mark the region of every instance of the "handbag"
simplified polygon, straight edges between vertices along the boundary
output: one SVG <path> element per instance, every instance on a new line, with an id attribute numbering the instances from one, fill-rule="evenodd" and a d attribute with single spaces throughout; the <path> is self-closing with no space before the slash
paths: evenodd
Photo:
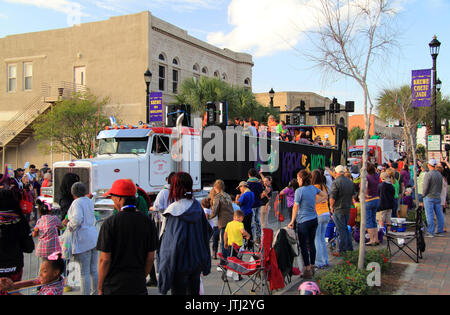
<path id="1" fill-rule="evenodd" d="M 72 241 L 73 235 L 69 228 L 66 228 L 64 232 L 59 238 L 61 250 L 62 258 L 65 259 L 69 259 L 72 254 Z"/>
<path id="2" fill-rule="evenodd" d="M 22 198 L 19 203 L 23 214 L 29 214 L 32 212 L 33 208 L 33 202 L 29 201 L 26 193 L 24 189 L 22 192 Z"/>

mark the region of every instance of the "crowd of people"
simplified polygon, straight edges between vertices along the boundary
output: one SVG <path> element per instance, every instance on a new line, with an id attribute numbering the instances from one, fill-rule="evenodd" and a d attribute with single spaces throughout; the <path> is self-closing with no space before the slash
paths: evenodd
<path id="1" fill-rule="evenodd" d="M 310 130 L 306 127 L 302 128 L 289 129 L 284 120 L 280 120 L 271 115 L 270 115 L 267 122 L 260 122 L 251 118 L 236 118 L 233 120 L 228 121 L 228 126 L 235 127 L 242 127 L 242 134 L 257 137 L 268 138 L 272 137 L 283 141 L 300 143 L 305 144 L 329 147 L 334 146 L 330 141 L 328 133 L 324 135 L 324 139 L 322 139 L 320 135 L 313 136 Z"/>
<path id="2" fill-rule="evenodd" d="M 254 250 L 260 246 L 262 231 L 266 225 L 273 198 L 272 177 L 252 168 L 237 187 L 225 187 L 224 181 L 217 179 L 207 197 L 199 201 L 194 197 L 192 177 L 186 172 L 171 173 L 167 178 L 167 184 L 152 203 L 147 194 L 129 179 L 116 180 L 104 197 L 112 200 L 115 210 L 103 223 L 99 232 L 95 226 L 94 204 L 87 188 L 76 174 L 68 173 L 61 180 L 60 216 L 55 215 L 50 204 L 41 200 L 35 200 L 37 212 L 33 222 L 27 217 L 20 201 L 23 193 L 36 189 L 33 182 L 39 182 L 36 169 L 30 167 L 30 172 L 25 175 L 21 169 L 16 170 L 15 177 L 0 183 L 0 294 L 16 289 L 22 278 L 24 263 L 23 253 L 34 253 L 40 258 L 39 289 L 38 294 L 63 294 L 65 263 L 69 257 L 80 266 L 81 294 L 106 295 L 125 294 L 146 295 L 148 286 L 157 286 L 161 294 L 186 295 L 198 295 L 201 290 L 201 278 L 211 272 L 212 259 L 226 259 L 231 256 L 237 256 L 242 249 Z M 284 198 L 289 216 L 288 228 L 295 230 L 304 267 L 302 277 L 310 280 L 318 269 L 328 268 L 329 264 L 326 235 L 329 223 L 333 221 L 340 238 L 339 246 L 331 255 L 340 256 L 347 251 L 353 251 L 353 240 L 358 241 L 349 227 L 357 228 L 362 217 L 359 196 L 361 177 L 358 165 L 346 166 L 340 165 L 333 168 L 299 171 L 286 187 L 279 192 L 278 198 Z M 444 215 L 447 205 L 447 191 L 450 174 L 450 165 L 448 159 L 439 163 L 433 159 L 417 164 L 417 186 L 414 185 L 414 167 L 404 159 L 378 166 L 368 163 L 367 168 L 367 189 L 365 199 L 366 208 L 367 246 L 380 245 L 380 232 L 389 229 L 392 217 L 402 216 L 419 206 L 424 206 L 428 225 L 426 237 L 442 236 L 446 231 Z M 70 235 L 69 256 L 64 258 L 64 247 L 59 238 L 61 234 L 66 238 Z M 237 282 L 241 276 L 231 274 Z M 33 237 L 39 237 L 36 246 Z M 234 190 L 236 195 L 225 192 Z M 415 204 L 415 193 L 419 204 Z"/>

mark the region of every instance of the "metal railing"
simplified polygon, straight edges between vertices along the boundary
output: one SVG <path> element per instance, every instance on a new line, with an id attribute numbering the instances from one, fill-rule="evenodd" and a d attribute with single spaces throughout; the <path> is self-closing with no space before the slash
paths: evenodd
<path id="1" fill-rule="evenodd" d="M 84 93 L 86 90 L 86 86 L 63 81 L 48 83 L 42 83 L 41 88 L 41 95 L 34 98 L 32 100 L 25 108 L 22 112 L 17 113 L 0 131 L 0 146 L 5 146 L 10 142 L 27 127 L 40 115 L 51 106 L 51 103 L 46 101 L 46 98 L 53 97 L 57 99 L 70 98 L 76 92 Z"/>

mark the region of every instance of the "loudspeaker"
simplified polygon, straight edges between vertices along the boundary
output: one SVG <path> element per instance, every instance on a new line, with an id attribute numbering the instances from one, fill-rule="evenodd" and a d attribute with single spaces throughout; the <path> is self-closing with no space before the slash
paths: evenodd
<path id="1" fill-rule="evenodd" d="M 345 112 L 354 112 L 354 101 L 346 101 L 345 106 Z"/>
<path id="2" fill-rule="evenodd" d="M 192 127 L 191 116 L 191 109 L 190 105 L 186 104 L 176 105 L 171 104 L 166 106 L 166 117 L 165 126 L 168 127 L 174 127 L 176 126 L 176 122 L 178 118 L 181 114 L 185 114 L 184 115 L 182 123 L 183 126 Z"/>

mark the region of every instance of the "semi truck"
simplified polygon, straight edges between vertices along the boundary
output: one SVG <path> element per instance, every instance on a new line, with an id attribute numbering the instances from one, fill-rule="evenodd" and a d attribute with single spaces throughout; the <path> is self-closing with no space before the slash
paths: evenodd
<path id="1" fill-rule="evenodd" d="M 236 188 L 239 181 L 246 180 L 249 168 L 262 169 L 268 175 L 273 176 L 274 190 L 283 189 L 301 168 L 311 170 L 346 163 L 346 148 L 342 151 L 342 143 L 347 143 L 347 132 L 343 126 L 320 126 L 321 130 L 335 135 L 333 146 L 327 147 L 302 144 L 284 141 L 274 138 L 259 138 L 242 134 L 240 127 L 227 126 L 199 129 L 181 125 L 183 114 L 181 114 L 175 127 L 152 127 L 145 124 L 141 126 L 123 125 L 108 126 L 97 135 L 98 151 L 95 158 L 71 161 L 61 161 L 53 164 L 54 174 L 54 189 L 52 193 L 54 206 L 58 208 L 58 202 L 61 196 L 60 185 L 65 174 L 69 172 L 78 174 L 82 182 L 86 184 L 93 198 L 97 210 L 113 209 L 110 200 L 103 199 L 103 195 L 117 179 L 131 179 L 153 199 L 164 186 L 168 175 L 172 172 L 183 171 L 189 173 L 193 179 L 193 186 L 195 193 L 201 193 L 204 187 L 212 185 L 217 178 L 225 181 L 227 191 L 237 193 Z M 314 126 L 302 127 L 314 131 Z M 292 126 L 293 131 L 299 126 Z"/>

